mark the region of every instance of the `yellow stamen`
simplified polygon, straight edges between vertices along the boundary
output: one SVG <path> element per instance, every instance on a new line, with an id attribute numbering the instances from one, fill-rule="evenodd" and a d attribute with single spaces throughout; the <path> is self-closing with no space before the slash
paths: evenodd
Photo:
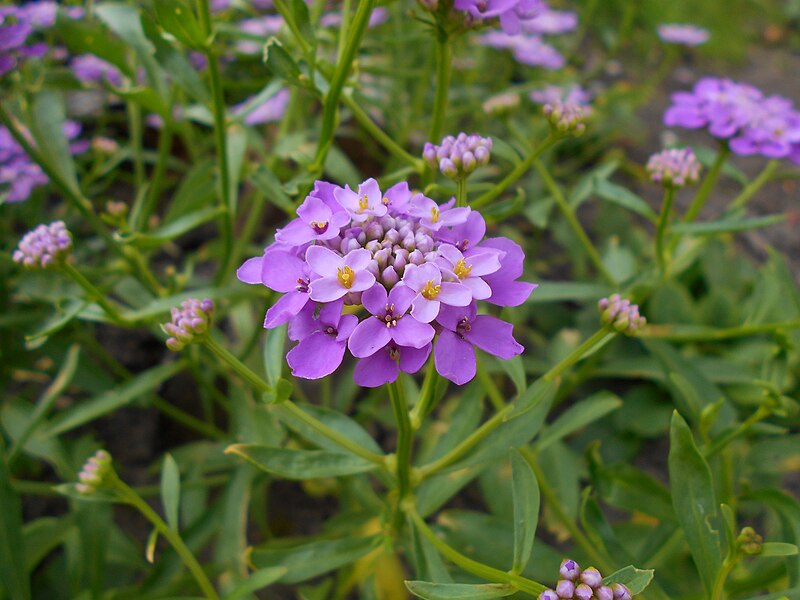
<path id="1" fill-rule="evenodd" d="M 439 294 L 441 289 L 441 285 L 435 285 L 433 280 L 428 280 L 425 286 L 421 291 L 421 295 L 428 300 L 435 300 Z"/>
<path id="2" fill-rule="evenodd" d="M 468 265 L 467 264 L 465 259 L 460 259 L 455 266 L 454 272 L 459 279 L 464 279 L 469 276 L 472 266 Z"/>
<path id="3" fill-rule="evenodd" d="M 358 205 L 358 213 L 362 213 L 369 208 L 369 202 L 367 197 L 365 193 L 359 200 Z"/>
<path id="4" fill-rule="evenodd" d="M 431 207 L 431 217 L 430 219 L 432 223 L 437 223 L 440 217 L 440 212 L 438 208 L 437 207 L 433 207 L 432 209 Z"/>
<path id="5" fill-rule="evenodd" d="M 383 197 L 382 199 L 382 203 L 385 205 L 389 205 L 390 201 L 387 197 Z"/>
<path id="6" fill-rule="evenodd" d="M 348 266 L 344 266 L 343 268 L 337 269 L 338 273 L 337 277 L 342 286 L 348 289 L 350 289 L 354 283 L 355 275 L 354 271 Z"/>

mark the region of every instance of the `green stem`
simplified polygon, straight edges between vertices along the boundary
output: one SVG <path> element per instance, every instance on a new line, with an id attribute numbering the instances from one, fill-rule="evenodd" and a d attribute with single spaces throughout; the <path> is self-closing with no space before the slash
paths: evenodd
<path id="1" fill-rule="evenodd" d="M 499 570 L 476 561 L 458 552 L 438 537 L 413 508 L 407 508 L 407 514 L 416 528 L 437 550 L 441 555 L 466 571 L 488 581 L 508 584 L 533 596 L 537 596 L 547 589 L 544 585 L 524 577 Z"/>
<path id="2" fill-rule="evenodd" d="M 616 281 L 603 263 L 602 258 L 579 221 L 572 206 L 568 202 L 560 188 L 552 177 L 547 169 L 541 161 L 535 160 L 533 165 L 537 170 L 559 209 L 597 271 L 609 285 L 616 286 Z"/>
<path id="3" fill-rule="evenodd" d="M 542 377 L 545 381 L 553 381 L 560 377 L 567 370 L 583 358 L 601 348 L 618 334 L 614 331 L 610 330 L 606 328 L 602 328 L 589 337 L 569 354 L 548 370 Z"/>
<path id="4" fill-rule="evenodd" d="M 158 396 L 154 395 L 151 399 L 152 405 L 166 416 L 176 422 L 194 431 L 211 439 L 218 440 L 226 440 L 228 437 L 225 432 L 212 425 L 207 423 L 176 407 Z"/>
<path id="5" fill-rule="evenodd" d="M 704 178 L 702 184 L 686 212 L 682 220 L 685 222 L 692 222 L 698 215 L 701 211 L 709 197 L 720 174 L 723 166 L 730 152 L 728 145 L 723 145 L 720 149 L 714 162 Z"/>
<path id="6" fill-rule="evenodd" d="M 396 464 L 398 487 L 398 502 L 402 502 L 408 493 L 410 486 L 410 470 L 413 430 L 409 417 L 409 413 L 404 391 L 399 378 L 393 382 L 386 385 L 396 421 L 398 440 L 397 438 Z"/>
<path id="7" fill-rule="evenodd" d="M 456 181 L 456 207 L 467 207 L 467 198 L 466 177 L 459 177 Z"/>
<path id="8" fill-rule="evenodd" d="M 345 436 L 334 430 L 304 411 L 290 400 L 285 400 L 279 404 L 300 420 L 319 433 L 348 451 L 385 468 L 386 457 L 370 451 L 353 442 Z M 202 341 L 207 348 L 236 372 L 243 379 L 256 389 L 264 393 L 269 393 L 273 390 L 268 383 L 250 369 L 228 350 L 220 345 L 209 335 L 204 335 Z"/>
<path id="9" fill-rule="evenodd" d="M 452 71 L 452 46 L 450 38 L 446 30 L 439 28 L 437 36 L 436 51 L 436 91 L 429 140 L 434 143 L 438 143 L 442 139 Z"/>
<path id="10" fill-rule="evenodd" d="M 130 324 L 119 312 L 117 308 L 107 299 L 103 293 L 99 290 L 77 270 L 68 262 L 64 262 L 61 266 L 62 270 L 66 273 L 81 286 L 86 293 L 89 299 L 95 301 L 115 324 L 125 326 Z"/>
<path id="11" fill-rule="evenodd" d="M 471 208 L 476 209 L 481 208 L 495 199 L 499 196 L 511 185 L 527 172 L 534 163 L 543 152 L 555 144 L 559 139 L 559 137 L 551 133 L 521 162 L 500 182 L 490 190 L 480 196 L 471 203 Z"/>
<path id="12" fill-rule="evenodd" d="M 128 127 L 129 138 L 132 148 L 134 168 L 134 174 L 137 190 L 141 190 L 145 180 L 142 140 L 143 131 L 141 111 L 141 107 L 136 102 L 129 102 L 127 107 Z"/>
<path id="13" fill-rule="evenodd" d="M 728 445 L 733 440 L 747 433 L 751 427 L 771 415 L 773 411 L 761 405 L 752 415 L 734 429 L 724 434 L 707 446 L 700 449 L 706 460 L 714 456 Z"/>
<path id="14" fill-rule="evenodd" d="M 219 596 L 199 563 L 177 532 L 170 528 L 164 521 L 133 489 L 115 476 L 114 487 L 122 496 L 123 500 L 138 510 L 158 531 L 170 544 L 176 551 L 185 565 L 191 573 L 207 598 L 211 600 L 219 600 Z"/>
<path id="15" fill-rule="evenodd" d="M 134 206 L 131 215 L 131 226 L 134 231 L 141 231 L 147 221 L 154 210 L 160 194 L 162 182 L 170 155 L 172 145 L 173 131 L 171 120 L 165 120 L 163 129 L 161 131 L 158 144 L 158 152 L 156 165 L 152 175 L 150 185 L 143 202 Z"/>
<path id="16" fill-rule="evenodd" d="M 664 247 L 665 237 L 670 217 L 671 210 L 675 195 L 675 190 L 673 186 L 669 185 L 665 189 L 661 212 L 658 220 L 656 236 L 656 256 L 660 272 L 663 278 L 666 276 L 668 265 L 668 258 L 666 250 Z"/>
<path id="17" fill-rule="evenodd" d="M 744 207 L 751 198 L 767 183 L 771 180 L 780 164 L 778 160 L 770 160 L 756 178 L 747 185 L 742 191 L 731 203 L 729 207 L 730 211 Z"/>
<path id="18" fill-rule="evenodd" d="M 367 27 L 370 16 L 376 0 L 362 0 L 358 5 L 348 32 L 348 39 L 343 51 L 338 58 L 337 63 L 324 104 L 322 125 L 316 153 L 314 161 L 309 168 L 312 173 L 317 174 L 322 172 L 326 156 L 333 140 L 339 101 L 347 78 Z"/>
<path id="19" fill-rule="evenodd" d="M 276 9 L 283 18 L 293 35 L 296 41 L 301 48 L 302 52 L 308 56 L 312 49 L 310 45 L 303 35 L 295 19 L 293 14 L 284 0 L 274 0 L 274 4 Z"/>
<path id="20" fill-rule="evenodd" d="M 410 413 L 409 417 L 412 429 L 416 431 L 420 428 L 423 418 L 431 411 L 435 396 L 436 385 L 439 377 L 432 356 L 429 360 L 427 369 L 420 393 L 418 399 Z"/>
<path id="21" fill-rule="evenodd" d="M 727 556 L 717 574 L 714 583 L 711 595 L 709 600 L 724 600 L 725 596 L 724 589 L 728 576 L 737 563 L 739 558 L 737 553 L 733 557 Z"/>
<path id="22" fill-rule="evenodd" d="M 746 325 L 727 328 L 698 327 L 691 326 L 685 331 L 674 331 L 672 325 L 650 325 L 635 333 L 636 337 L 665 339 L 673 341 L 688 342 L 703 342 L 725 340 L 734 338 L 773 332 L 786 329 L 800 329 L 800 320 L 779 323 L 769 323 Z"/>

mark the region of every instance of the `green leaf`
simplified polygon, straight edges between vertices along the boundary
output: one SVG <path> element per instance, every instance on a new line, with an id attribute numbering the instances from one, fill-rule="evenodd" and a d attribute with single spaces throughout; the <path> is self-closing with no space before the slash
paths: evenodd
<path id="1" fill-rule="evenodd" d="M 249 578 L 241 583 L 228 594 L 225 596 L 225 600 L 238 600 L 248 595 L 260 590 L 277 581 L 287 573 L 288 569 L 285 567 L 265 567 L 250 574 Z"/>
<path id="2" fill-rule="evenodd" d="M 262 167 L 257 170 L 249 177 L 249 181 L 266 197 L 267 201 L 284 211 L 288 216 L 295 216 L 295 206 L 290 197 L 284 190 L 278 178 L 269 170 L 265 167 Z"/>
<path id="3" fill-rule="evenodd" d="M 283 79 L 289 82 L 298 82 L 301 72 L 299 67 L 292 57 L 284 48 L 280 41 L 275 37 L 271 37 L 266 43 L 264 50 L 264 61 L 267 67 L 275 76 Z"/>
<path id="4" fill-rule="evenodd" d="M 61 517 L 42 517 L 26 524 L 23 530 L 25 554 L 26 573 L 30 574 L 48 554 L 61 545 L 75 532 L 75 524 L 72 515 Z"/>
<path id="5" fill-rule="evenodd" d="M 622 400 L 616 395 L 606 391 L 601 391 L 584 400 L 573 405 L 553 422 L 540 436 L 536 444 L 537 451 L 541 451 L 549 445 L 586 426 L 622 406 Z"/>
<path id="6" fill-rule="evenodd" d="M 383 536 L 373 536 L 369 537 L 351 537 L 335 540 L 317 540 L 289 547 L 265 547 L 255 548 L 251 555 L 251 561 L 256 568 L 271 567 L 284 567 L 288 570 L 279 580 L 284 583 L 293 584 L 313 578 L 348 564 L 367 554 L 379 546 L 383 540 Z"/>
<path id="7" fill-rule="evenodd" d="M 145 33 L 148 39 L 155 47 L 155 58 L 160 67 L 169 74 L 171 79 L 194 100 L 202 104 L 207 104 L 211 99 L 207 88 L 194 68 L 184 55 L 163 38 L 154 20 L 148 15 L 144 15 L 142 22 Z"/>
<path id="8" fill-rule="evenodd" d="M 532 304 L 537 304 L 553 302 L 576 301 L 592 301 L 596 302 L 598 298 L 606 297 L 611 294 L 613 290 L 609 287 L 603 284 L 575 282 L 545 281 L 542 280 L 526 302 Z"/>
<path id="9" fill-rule="evenodd" d="M 336 410 L 320 406 L 308 404 L 298 404 L 299 409 L 310 415 L 357 444 L 375 453 L 382 454 L 383 451 L 370 434 L 358 423 L 351 418 Z M 274 413 L 282 423 L 299 435 L 323 449 L 342 453 L 342 447 L 322 435 L 284 407 L 279 404 L 274 407 Z"/>
<path id="10" fill-rule="evenodd" d="M 514 556 L 512 572 L 518 574 L 524 569 L 530 557 L 537 527 L 540 502 L 540 494 L 537 480 L 531 467 L 517 450 L 511 452 L 512 476 L 512 488 L 514 512 Z"/>
<path id="11" fill-rule="evenodd" d="M 264 345 L 264 369 L 266 374 L 266 378 L 269 384 L 274 387 L 277 385 L 281 377 L 285 360 L 285 351 L 286 333 L 287 327 L 281 326 L 267 331 L 266 336 L 266 341 Z"/>
<path id="12" fill-rule="evenodd" d="M 160 25 L 170 34 L 183 44 L 193 49 L 201 49 L 205 44 L 205 37 L 198 21 L 190 5 L 184 0 L 158 0 L 154 5 L 156 17 Z"/>
<path id="13" fill-rule="evenodd" d="M 208 206 L 183 216 L 170 223 L 166 223 L 154 230 L 146 234 L 134 233 L 128 236 L 121 236 L 125 242 L 142 249 L 158 248 L 169 242 L 174 240 L 206 223 L 215 219 L 226 210 L 221 206 Z"/>
<path id="14" fill-rule="evenodd" d="M 146 371 L 127 382 L 90 399 L 79 403 L 71 408 L 66 410 L 53 420 L 49 426 L 44 428 L 43 435 L 51 437 L 64 433 L 111 412 L 151 392 L 165 381 L 182 370 L 184 366 L 182 362 L 178 361 L 173 363 L 164 364 Z"/>
<path id="15" fill-rule="evenodd" d="M 557 392 L 560 384 L 560 379 L 552 380 L 539 378 L 534 384 L 527 388 L 520 398 L 515 401 L 514 407 L 506 419 L 508 421 L 515 419 L 523 415 L 527 412 L 535 408 L 545 404 L 549 405 Z"/>
<path id="16" fill-rule="evenodd" d="M 465 584 L 433 583 L 421 581 L 405 581 L 406 587 L 415 596 L 427 600 L 486 600 L 509 596 L 517 592 L 516 588 L 507 584 Z"/>
<path id="17" fill-rule="evenodd" d="M 31 598 L 30 584 L 26 569 L 25 558 L 25 550 L 22 525 L 22 507 L 19 495 L 11 488 L 10 477 L 6 463 L 5 450 L 2 440 L 0 442 L 0 580 L 12 599 L 25 600 Z"/>
<path id="18" fill-rule="evenodd" d="M 684 532 L 691 553 L 707 592 L 711 592 L 716 574 L 721 566 L 721 554 L 719 533 L 716 527 L 718 505 L 715 498 L 711 473 L 707 463 L 697 448 L 688 425 L 676 411 L 673 415 L 670 436 L 669 471 L 673 504 L 678 521 Z"/>
<path id="19" fill-rule="evenodd" d="M 178 517 L 180 502 L 180 473 L 179 468 L 176 462 L 168 452 L 164 457 L 161 478 L 161 497 L 166 517 L 167 523 L 172 530 L 179 531 L 179 521 Z"/>
<path id="20" fill-rule="evenodd" d="M 794 556 L 800 554 L 800 548 L 794 544 L 779 542 L 767 542 L 762 544 L 761 551 L 759 556 L 770 557 L 777 557 Z"/>
<path id="21" fill-rule="evenodd" d="M 59 9 L 55 26 L 55 31 L 59 37 L 66 45 L 71 55 L 92 54 L 114 65 L 129 76 L 133 73 L 127 58 L 127 49 L 125 44 L 115 36 L 98 20 L 75 19 L 68 16 Z"/>
<path id="22" fill-rule="evenodd" d="M 78 190 L 78 184 L 74 163 L 67 138 L 64 133 L 65 111 L 63 100 L 60 94 L 54 91 L 45 90 L 38 93 L 33 99 L 30 129 L 38 148 L 49 165 L 53 169 L 59 174 L 71 189 Z"/>
<path id="23" fill-rule="evenodd" d="M 525 370 L 521 356 L 517 355 L 508 360 L 498 360 L 499 364 L 513 382 L 517 391 L 517 395 L 521 395 L 525 392 L 527 384 Z"/>
<path id="24" fill-rule="evenodd" d="M 304 0 L 291 0 L 291 11 L 295 22 L 300 32 L 313 48 L 315 41 L 314 30 L 311 22 L 308 5 Z"/>
<path id="25" fill-rule="evenodd" d="M 595 193 L 603 199 L 628 209 L 644 217 L 654 223 L 658 220 L 658 216 L 649 205 L 646 201 L 626 188 L 611 182 L 606 179 L 595 179 L 595 184 L 594 189 Z"/>
<path id="26" fill-rule="evenodd" d="M 247 145 L 247 139 L 246 130 L 241 124 L 233 124 L 227 127 L 226 136 L 227 162 L 229 176 L 228 180 L 229 188 L 229 198 L 230 204 L 229 209 L 232 214 L 236 214 L 239 188 Z"/>
<path id="27" fill-rule="evenodd" d="M 652 580 L 654 575 L 654 570 L 642 570 L 631 565 L 623 568 L 604 578 L 602 583 L 608 586 L 615 583 L 621 583 L 628 587 L 631 592 L 634 596 L 643 592 Z"/>
<path id="28" fill-rule="evenodd" d="M 681 223 L 675 224 L 671 230 L 682 235 L 699 236 L 739 232 L 762 228 L 778 224 L 785 222 L 787 217 L 783 214 L 746 219 L 726 219 L 712 222 L 694 223 Z"/>
<path id="29" fill-rule="evenodd" d="M 112 490 L 101 489 L 89 494 L 84 494 L 78 490 L 75 483 L 55 485 L 52 489 L 58 493 L 78 501 L 97 503 L 112 503 L 121 501 L 122 497 L 116 492 Z"/>
<path id="30" fill-rule="evenodd" d="M 224 452 L 238 455 L 264 471 L 289 479 L 304 480 L 308 479 L 343 476 L 366 472 L 374 469 L 377 465 L 354 455 L 320 450 L 296 450 L 249 444 L 237 444 L 228 447 Z"/>

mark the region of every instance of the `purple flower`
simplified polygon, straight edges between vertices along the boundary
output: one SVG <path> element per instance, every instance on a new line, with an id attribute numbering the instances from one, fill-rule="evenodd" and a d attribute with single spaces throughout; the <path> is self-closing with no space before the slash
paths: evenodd
<path id="1" fill-rule="evenodd" d="M 463 207 L 451 208 L 454 202 L 452 200 L 444 205 L 439 205 L 431 199 L 421 194 L 417 194 L 411 200 L 409 206 L 408 215 L 419 218 L 422 225 L 435 232 L 444 227 L 450 227 L 462 224 L 467 220 L 470 210 L 468 207 Z"/>
<path id="2" fill-rule="evenodd" d="M 72 248 L 72 238 L 63 221 L 56 221 L 46 225 L 42 224 L 23 236 L 12 256 L 14 261 L 28 268 L 46 268 L 57 265 L 68 256 Z"/>
<path id="3" fill-rule="evenodd" d="M 512 35 L 520 32 L 524 23 L 534 18 L 547 9 L 546 4 L 540 0 L 455 0 L 454 7 L 459 10 L 465 11 L 473 18 L 477 20 L 487 20 L 495 18 L 499 18 L 501 26 L 505 32 Z"/>
<path id="4" fill-rule="evenodd" d="M 311 193 L 297 209 L 298 219 L 293 220 L 285 227 L 276 232 L 276 241 L 291 246 L 298 246 L 316 240 L 323 241 L 332 239 L 338 236 L 341 228 L 350 223 L 350 216 L 342 209 L 334 211 L 329 204 Z"/>
<path id="5" fill-rule="evenodd" d="M 499 31 L 494 31 L 481 36 L 478 41 L 483 45 L 501 49 L 510 49 L 514 57 L 519 63 L 530 66 L 540 67 L 551 70 L 558 70 L 566 64 L 564 57 L 552 46 L 544 42 L 539 35 L 520 33 L 512 35 Z"/>
<path id="6" fill-rule="evenodd" d="M 635 304 L 631 304 L 629 300 L 621 298 L 620 294 L 614 294 L 609 297 L 599 300 L 598 307 L 601 313 L 601 318 L 602 322 L 623 333 L 630 333 L 642 327 L 646 324 L 646 318 L 639 313 L 639 307 Z M 597 569 L 592 568 L 584 570 L 581 576 L 593 577 L 589 569 Z M 588 583 L 585 579 L 584 582 Z"/>
<path id="7" fill-rule="evenodd" d="M 436 342 L 434 353 L 435 366 L 440 375 L 459 385 L 466 383 L 474 377 L 476 370 L 476 359 L 474 346 L 494 356 L 506 360 L 521 353 L 524 349 L 513 337 L 513 325 L 489 315 L 477 315 L 477 304 L 473 302 L 465 307 L 443 306 L 436 319 L 437 323 L 443 328 Z"/>
<path id="8" fill-rule="evenodd" d="M 116 87 L 121 87 L 123 83 L 123 76 L 120 70 L 113 65 L 91 54 L 85 54 L 73 58 L 70 66 L 76 78 L 83 83 L 92 83 L 97 84 L 108 83 Z"/>
<path id="9" fill-rule="evenodd" d="M 482 248 L 468 251 L 466 255 L 453 245 L 445 244 L 439 248 L 440 258 L 436 261 L 442 272 L 447 274 L 451 280 L 461 283 L 470 289 L 473 299 L 478 300 L 486 299 L 492 296 L 492 290 L 482 277 L 497 272 L 501 267 L 500 259 L 505 253 L 498 251 L 487 248 Z"/>
<path id="10" fill-rule="evenodd" d="M 290 93 L 288 89 L 281 89 L 275 94 L 259 104 L 253 105 L 251 99 L 233 107 L 231 112 L 235 115 L 244 115 L 243 122 L 248 125 L 254 126 L 267 123 L 280 121 L 285 113 L 290 97 Z"/>
<path id="11" fill-rule="evenodd" d="M 358 318 L 354 315 L 342 314 L 342 303 L 333 302 L 322 306 L 317 318 L 311 318 L 315 321 L 312 331 L 287 353 L 287 361 L 292 370 L 294 376 L 309 379 L 318 379 L 326 376 L 334 372 L 342 362 L 349 337 L 358 323 Z"/>
<path id="12" fill-rule="evenodd" d="M 688 184 L 694 184 L 699 180 L 701 165 L 690 147 L 679 149 L 667 149 L 651 156 L 646 167 L 652 181 L 663 184 L 665 186 L 682 187 Z"/>
<path id="13" fill-rule="evenodd" d="M 372 287 L 375 282 L 375 276 L 366 269 L 372 258 L 370 252 L 364 249 L 353 250 L 343 257 L 329 249 L 321 246 L 310 246 L 306 252 L 305 258 L 311 268 L 319 277 L 312 280 L 309 287 L 309 294 L 311 299 L 320 302 L 329 302 L 338 299 L 351 292 L 362 292 Z"/>
<path id="14" fill-rule="evenodd" d="M 193 342 L 196 336 L 204 334 L 208 329 L 214 309 L 214 302 L 209 299 L 200 300 L 191 298 L 181 302 L 181 308 L 171 308 L 171 321 L 162 325 L 162 329 L 171 336 L 166 342 L 167 347 L 174 351 L 180 351 L 187 345 Z"/>
<path id="15" fill-rule="evenodd" d="M 339 188 L 333 193 L 336 199 L 350 214 L 353 221 L 360 222 L 366 221 L 370 216 L 377 217 L 381 217 L 387 214 L 387 208 L 377 182 L 371 178 L 359 185 L 357 192 L 353 192 L 347 185 L 344 189 Z"/>
<path id="16" fill-rule="evenodd" d="M 475 134 L 469 135 L 462 132 L 455 136 L 446 136 L 438 146 L 429 142 L 425 144 L 423 151 L 423 158 L 434 168 L 438 168 L 446 176 L 456 180 L 465 178 L 479 166 L 488 164 L 492 147 L 492 140 L 488 137 L 482 137 Z"/>
<path id="17" fill-rule="evenodd" d="M 481 244 L 480 248 L 493 248 L 503 253 L 500 258 L 500 270 L 482 277 L 490 287 L 493 293 L 487 298 L 488 302 L 501 306 L 518 306 L 525 302 L 538 285 L 522 281 L 518 281 L 523 273 L 524 253 L 518 244 L 508 238 L 501 237 L 485 239 Z"/>
<path id="18" fill-rule="evenodd" d="M 357 384 L 364 387 L 377 387 L 386 383 L 390 383 L 396 380 L 400 371 L 413 374 L 419 371 L 427 360 L 431 352 L 432 344 L 428 343 L 420 349 L 400 346 L 394 342 L 391 342 L 374 354 L 368 357 L 360 359 L 354 371 L 354 378 Z"/>
<path id="19" fill-rule="evenodd" d="M 591 98 L 588 92 L 584 91 L 577 83 L 569 86 L 561 87 L 553 85 L 546 86 L 530 93 L 529 97 L 535 102 L 542 105 L 553 104 L 559 102 L 581 106 L 586 114 L 590 114 L 591 110 L 590 103 Z"/>
<path id="20" fill-rule="evenodd" d="M 362 303 L 372 316 L 362 321 L 355 329 L 349 343 L 350 352 L 355 356 L 361 358 L 370 356 L 391 342 L 399 346 L 420 349 L 430 343 L 434 336 L 434 329 L 430 324 L 419 321 L 407 312 L 416 296 L 415 290 L 403 285 L 394 286 L 388 294 L 383 286 L 376 285 L 362 294 Z"/>
<path id="21" fill-rule="evenodd" d="M 569 11 L 560 11 L 546 8 L 531 19 L 527 20 L 522 23 L 522 28 L 523 32 L 544 35 L 554 35 L 566 33 L 574 30 L 577 26 L 578 18 L 576 13 Z"/>
<path id="22" fill-rule="evenodd" d="M 425 263 L 421 265 L 409 265 L 404 274 L 403 283 L 414 291 L 415 295 L 412 301 L 412 316 L 417 320 L 424 323 L 429 323 L 437 318 L 442 304 L 463 307 L 469 305 L 472 299 L 471 289 L 461 283 L 443 281 L 441 270 L 434 263 Z"/>
<path id="23" fill-rule="evenodd" d="M 690 24 L 673 24 L 660 24 L 657 29 L 658 35 L 662 41 L 669 43 L 683 45 L 691 47 L 701 45 L 708 41 L 710 34 L 706 29 Z"/>

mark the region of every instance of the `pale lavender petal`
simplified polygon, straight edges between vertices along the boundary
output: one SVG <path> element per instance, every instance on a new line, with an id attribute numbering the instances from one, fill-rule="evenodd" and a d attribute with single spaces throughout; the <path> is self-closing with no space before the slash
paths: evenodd
<path id="1" fill-rule="evenodd" d="M 310 246 L 306 252 L 305 258 L 312 270 L 323 277 L 336 277 L 339 269 L 344 266 L 344 260 L 341 256 L 329 249 L 321 246 Z"/>
<path id="2" fill-rule="evenodd" d="M 308 196 L 304 201 L 297 209 L 297 214 L 307 225 L 313 222 L 324 223 L 328 223 L 332 215 L 332 211 L 322 199 L 312 196 Z"/>
<path id="3" fill-rule="evenodd" d="M 292 246 L 298 246 L 307 243 L 315 238 L 315 231 L 306 223 L 300 219 L 295 219 L 282 228 L 277 230 L 275 234 L 275 238 L 278 242 Z"/>
<path id="4" fill-rule="evenodd" d="M 513 326 L 509 323 L 488 315 L 479 315 L 472 321 L 470 329 L 464 334 L 467 340 L 485 352 L 506 360 L 523 352 L 524 348 L 513 338 Z"/>
<path id="5" fill-rule="evenodd" d="M 356 271 L 352 286 L 350 287 L 348 291 L 353 292 L 365 291 L 372 287 L 375 283 L 376 280 L 374 275 L 367 270 Z"/>
<path id="6" fill-rule="evenodd" d="M 357 315 L 345 314 L 341 316 L 338 327 L 338 334 L 336 338 L 337 342 L 346 342 L 359 322 Z"/>
<path id="7" fill-rule="evenodd" d="M 403 278 L 403 282 L 412 289 L 417 292 L 421 291 L 426 285 L 428 281 L 432 281 L 434 285 L 438 285 L 441 281 L 441 273 L 438 267 L 431 263 L 425 263 L 421 265 L 408 265 L 405 270 Z"/>
<path id="8" fill-rule="evenodd" d="M 267 311 L 263 327 L 269 329 L 279 326 L 287 322 L 300 312 L 309 301 L 309 297 L 307 293 L 293 292 L 289 292 L 283 296 Z"/>
<path id="9" fill-rule="evenodd" d="M 314 302 L 309 302 L 289 321 L 288 330 L 288 336 L 291 341 L 299 341 L 309 336 L 315 332 L 320 330 L 320 322 L 315 317 L 316 306 Z"/>
<path id="10" fill-rule="evenodd" d="M 397 321 L 397 325 L 388 329 L 393 340 L 400 346 L 416 348 L 421 348 L 428 344 L 432 341 L 435 332 L 432 326 L 427 323 L 421 323 L 411 316 L 407 315 Z"/>
<path id="11" fill-rule="evenodd" d="M 438 315 L 441 303 L 437 300 L 428 300 L 419 294 L 412 303 L 411 316 L 418 321 L 422 323 L 429 323 L 435 319 Z"/>
<path id="12" fill-rule="evenodd" d="M 358 249 L 350 252 L 344 257 L 344 264 L 350 267 L 355 271 L 364 270 L 372 259 L 372 255 L 367 249 Z"/>
<path id="13" fill-rule="evenodd" d="M 340 283 L 337 276 L 331 277 L 322 277 L 311 282 L 309 286 L 309 294 L 312 300 L 319 302 L 329 302 L 341 298 L 350 291 Z"/>
<path id="14" fill-rule="evenodd" d="M 374 285 L 364 292 L 362 296 L 362 305 L 373 315 L 383 315 L 386 309 L 386 306 L 388 302 L 388 296 L 386 290 L 382 285 Z"/>
<path id="15" fill-rule="evenodd" d="M 426 362 L 432 350 L 432 345 L 430 343 L 421 348 L 404 347 L 400 349 L 400 369 L 405 372 L 412 374 L 417 372 Z"/>
<path id="16" fill-rule="evenodd" d="M 462 284 L 470 289 L 473 299 L 478 300 L 486 299 L 492 296 L 492 289 L 484 280 L 479 277 L 469 277 L 463 280 L 462 279 Z"/>
<path id="17" fill-rule="evenodd" d="M 434 349 L 434 361 L 437 372 L 443 377 L 458 385 L 462 385 L 473 379 L 476 373 L 476 360 L 474 348 L 471 344 L 463 340 L 453 332 L 446 330 L 440 333 Z"/>
<path id="18" fill-rule="evenodd" d="M 416 296 L 416 292 L 409 287 L 401 283 L 394 286 L 390 292 L 387 299 L 388 304 L 394 305 L 394 309 L 393 313 L 396 315 L 402 315 L 407 312 L 412 302 Z"/>
<path id="19" fill-rule="evenodd" d="M 505 257 L 505 253 L 499 250 L 487 248 L 479 248 L 470 252 L 466 256 L 466 264 L 471 268 L 470 273 L 471 276 L 485 276 L 497 272 L 501 267 L 501 260 Z"/>
<path id="20" fill-rule="evenodd" d="M 399 368 L 397 363 L 392 359 L 388 348 L 385 348 L 368 357 L 360 359 L 354 370 L 354 380 L 359 386 L 373 388 L 389 383 L 394 382 L 399 374 Z"/>
<path id="21" fill-rule="evenodd" d="M 472 300 L 472 296 L 470 288 L 460 283 L 446 282 L 442 282 L 440 291 L 437 297 L 442 303 L 453 306 L 468 306 Z"/>
<path id="22" fill-rule="evenodd" d="M 304 272 L 303 268 L 305 263 L 295 255 L 281 251 L 273 251 L 265 254 L 262 261 L 261 282 L 269 288 L 279 292 L 285 292 L 296 291 L 298 284 L 298 279 L 304 278 Z"/>
<path id="23" fill-rule="evenodd" d="M 327 303 L 321 306 L 318 319 L 322 326 L 329 326 L 337 328 L 341 318 L 344 304 L 344 300 L 340 299 L 335 301 Z"/>
<path id="24" fill-rule="evenodd" d="M 318 379 L 333 373 L 339 366 L 343 360 L 346 344 L 342 342 L 338 342 L 330 336 L 322 332 L 317 332 L 303 340 L 291 350 L 287 354 L 286 358 L 294 376 L 309 379 Z"/>
<path id="25" fill-rule="evenodd" d="M 262 280 L 261 276 L 263 256 L 259 256 L 247 260 L 236 272 L 237 278 L 244 283 L 253 284 L 262 284 Z"/>
<path id="26" fill-rule="evenodd" d="M 492 295 L 485 300 L 495 305 L 512 307 L 521 305 L 528 299 L 530 295 L 539 285 L 521 281 L 506 281 L 499 284 L 492 285 Z"/>
<path id="27" fill-rule="evenodd" d="M 374 317 L 368 317 L 359 323 L 355 328 L 350 336 L 348 344 L 350 350 L 353 355 L 359 358 L 370 356 L 389 343 L 391 339 L 391 335 L 384 322 Z"/>

